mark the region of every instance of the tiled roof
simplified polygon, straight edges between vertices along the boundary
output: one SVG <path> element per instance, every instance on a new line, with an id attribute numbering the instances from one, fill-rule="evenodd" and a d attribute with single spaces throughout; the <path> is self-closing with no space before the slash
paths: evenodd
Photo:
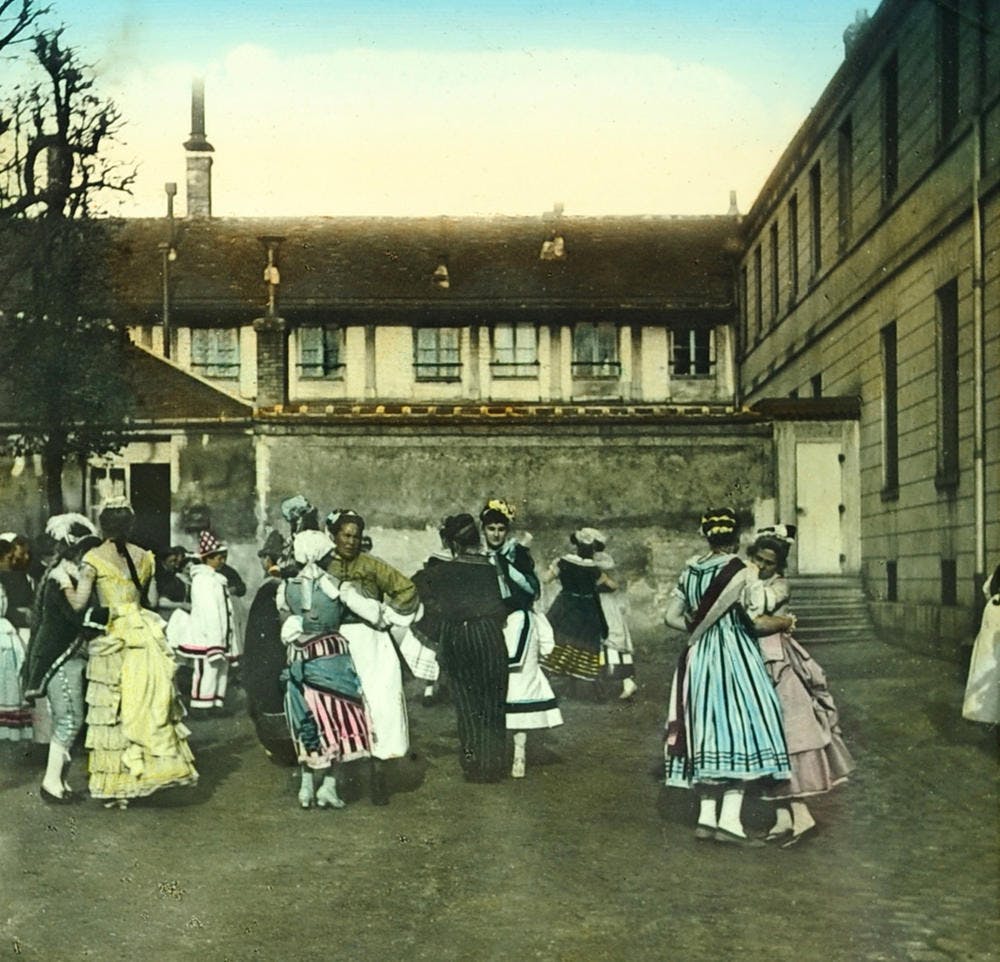
<path id="1" fill-rule="evenodd" d="M 366 310 L 446 313 L 452 308 L 468 311 L 631 308 L 667 311 L 731 311 L 734 306 L 734 267 L 739 250 L 737 217 L 718 217 L 526 218 L 376 218 L 196 219 L 176 221 L 176 260 L 171 263 L 171 305 L 178 318 L 199 315 L 206 321 L 234 314 L 252 318 L 262 313 L 268 296 L 262 273 L 267 259 L 260 236 L 283 236 L 277 260 L 280 271 L 279 312 L 290 319 L 312 312 Z M 133 324 L 159 317 L 162 302 L 162 252 L 157 246 L 169 236 L 165 218 L 122 221 L 113 271 L 119 304 Z M 540 260 L 541 245 L 556 226 L 566 243 L 564 260 Z M 445 291 L 432 284 L 431 274 L 443 260 L 448 265 L 449 287 Z"/>
<path id="2" fill-rule="evenodd" d="M 218 423 L 249 419 L 253 413 L 252 406 L 240 401 L 199 378 L 188 373 L 171 363 L 130 343 L 125 349 L 125 378 L 135 401 L 133 420 L 138 425 L 154 422 L 161 426 L 193 422 Z M 16 398 L 0 390 L 0 425 L 18 426 L 20 416 Z"/>
<path id="3" fill-rule="evenodd" d="M 252 415 L 252 406 L 237 399 L 158 356 L 134 345 L 128 345 L 126 376 L 136 402 L 135 420 L 164 422 L 205 421 L 227 421 L 247 419 Z"/>

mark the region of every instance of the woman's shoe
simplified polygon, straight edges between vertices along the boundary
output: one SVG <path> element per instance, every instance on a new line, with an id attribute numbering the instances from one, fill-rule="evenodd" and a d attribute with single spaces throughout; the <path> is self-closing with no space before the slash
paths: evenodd
<path id="1" fill-rule="evenodd" d="M 812 837 L 816 829 L 815 823 L 800 833 L 789 833 L 789 837 L 781 842 L 781 848 L 785 849 L 793 847 L 797 845 L 808 837 Z"/>
<path id="2" fill-rule="evenodd" d="M 315 790 L 312 779 L 312 774 L 302 775 L 302 783 L 297 796 L 300 807 L 304 809 L 309 809 L 313 804 L 316 798 Z"/>
<path id="3" fill-rule="evenodd" d="M 619 699 L 624 700 L 630 699 L 637 691 L 638 687 L 633 678 L 624 678 L 622 685 L 622 690 L 619 696 Z"/>
<path id="4" fill-rule="evenodd" d="M 774 831 L 770 831 L 764 838 L 765 843 L 775 843 L 782 844 L 792 837 L 793 833 L 791 829 L 784 829 L 786 830 Z"/>
<path id="5" fill-rule="evenodd" d="M 716 828 L 713 837 L 716 842 L 720 842 L 726 844 L 731 844 L 743 847 L 756 848 L 764 847 L 764 843 L 762 839 L 743 835 L 739 835 L 723 828 Z"/>
<path id="6" fill-rule="evenodd" d="M 337 792 L 335 782 L 331 779 L 323 782 L 315 797 L 317 807 L 322 808 L 344 808 L 346 803 L 341 799 Z"/>
<path id="7" fill-rule="evenodd" d="M 40 798 L 47 804 L 56 804 L 60 805 L 71 804 L 74 800 L 72 795 L 56 795 L 50 792 L 42 785 L 39 792 Z"/>

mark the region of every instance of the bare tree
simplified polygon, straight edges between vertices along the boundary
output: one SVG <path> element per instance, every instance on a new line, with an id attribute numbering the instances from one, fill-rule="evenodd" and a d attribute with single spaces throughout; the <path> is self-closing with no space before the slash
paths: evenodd
<path id="1" fill-rule="evenodd" d="M 63 510 L 61 472 L 67 456 L 87 457 L 120 448 L 130 409 L 130 393 L 124 380 L 125 334 L 110 321 L 110 281 L 107 265 L 114 223 L 98 217 L 102 198 L 110 192 L 129 192 L 136 170 L 113 163 L 105 153 L 124 123 L 116 106 L 96 93 L 92 72 L 62 40 L 62 29 L 38 31 L 32 39 L 31 64 L 39 77 L 14 87 L 0 134 L 0 258 L 6 283 L 0 290 L 5 312 L 0 318 L 0 372 L 15 399 L 17 428 L 11 442 L 16 452 L 42 454 L 49 512 Z M 21 11 L 31 3 L 21 0 Z"/>
<path id="2" fill-rule="evenodd" d="M 38 7 L 33 0 L 0 0 L 0 51 L 29 36 L 29 30 L 42 16 L 48 13 L 49 7 Z"/>

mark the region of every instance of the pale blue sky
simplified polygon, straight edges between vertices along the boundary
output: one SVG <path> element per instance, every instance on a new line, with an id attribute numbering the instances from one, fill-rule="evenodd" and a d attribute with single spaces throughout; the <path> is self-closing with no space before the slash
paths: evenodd
<path id="1" fill-rule="evenodd" d="M 130 121 L 126 154 L 142 164 L 135 195 L 121 213 L 161 213 L 164 180 L 184 181 L 183 141 L 188 133 L 190 81 L 195 72 L 206 76 L 208 136 L 215 146 L 214 203 L 217 214 L 387 214 L 538 213 L 561 200 L 568 214 L 723 213 L 734 188 L 745 211 L 765 176 L 843 59 L 842 33 L 859 8 L 856 0 L 778 0 L 769 4 L 703 0 L 534 2 L 501 0 L 483 3 L 298 0 L 54 0 L 56 17 L 100 71 L 101 89 L 115 97 Z"/>

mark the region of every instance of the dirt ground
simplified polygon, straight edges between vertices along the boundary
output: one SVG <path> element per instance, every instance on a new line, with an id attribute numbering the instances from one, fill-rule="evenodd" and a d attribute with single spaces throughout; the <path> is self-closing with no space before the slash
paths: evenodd
<path id="1" fill-rule="evenodd" d="M 690 794 L 659 785 L 660 736 L 669 674 L 680 641 L 639 638 L 639 694 L 633 702 L 563 702 L 565 726 L 529 742 L 528 777 L 495 785 L 465 784 L 459 773 L 453 711 L 448 703 L 425 709 L 419 702 L 420 684 L 410 680 L 412 756 L 393 767 L 389 807 L 371 806 L 360 764 L 345 767 L 345 810 L 299 810 L 293 773 L 266 759 L 235 691 L 230 716 L 190 723 L 201 781 L 196 788 L 169 790 L 119 813 L 89 801 L 72 806 L 45 807 L 37 796 L 44 749 L 4 746 L 0 758 L 2 893 L 0 957 L 25 960 L 411 960 L 729 960 L 983 960 L 999 958 L 996 732 L 960 721 L 960 674 L 953 663 L 875 641 L 813 650 L 828 671 L 859 770 L 851 784 L 815 802 L 820 832 L 797 848 L 747 850 L 694 840 Z M 760 804 L 747 806 L 749 827 L 762 829 L 768 813 Z M 75 760 L 72 781 L 85 785 L 84 759 Z"/>

